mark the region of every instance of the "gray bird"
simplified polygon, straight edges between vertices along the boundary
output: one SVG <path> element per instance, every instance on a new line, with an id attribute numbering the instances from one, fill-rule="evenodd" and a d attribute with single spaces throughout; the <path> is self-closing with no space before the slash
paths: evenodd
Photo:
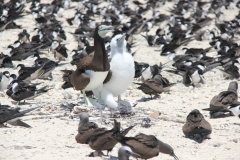
<path id="1" fill-rule="evenodd" d="M 205 120 L 203 116 L 199 111 L 200 110 L 195 109 L 189 113 L 186 119 L 186 122 L 182 128 L 183 132 L 184 133 L 186 137 L 192 138 L 198 142 L 201 143 L 203 142 L 203 140 L 208 138 L 212 131 L 211 124 Z"/>
<path id="2" fill-rule="evenodd" d="M 121 160 L 129 160 L 130 155 L 131 156 L 137 158 L 141 157 L 140 156 L 140 155 L 132 151 L 130 147 L 126 146 L 123 146 L 119 148 L 118 153 L 118 159 Z"/>

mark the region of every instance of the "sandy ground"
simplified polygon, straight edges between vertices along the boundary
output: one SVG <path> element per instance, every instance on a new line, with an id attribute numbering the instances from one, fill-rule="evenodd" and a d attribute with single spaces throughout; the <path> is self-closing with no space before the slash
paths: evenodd
<path id="1" fill-rule="evenodd" d="M 212 126 L 212 130 L 211 139 L 207 140 L 200 144 L 185 137 L 182 131 L 182 127 L 188 113 L 194 109 L 198 109 L 207 108 L 212 97 L 227 89 L 230 80 L 224 80 L 223 75 L 218 68 L 204 74 L 207 83 L 200 88 L 186 87 L 182 84 L 182 77 L 167 73 L 163 71 L 162 74 L 172 82 L 177 83 L 169 93 L 163 93 L 158 98 L 151 100 L 149 96 L 138 90 L 136 85 L 132 84 L 121 98 L 131 102 L 137 101 L 138 105 L 133 108 L 134 116 L 126 118 L 118 118 L 117 120 L 121 122 L 123 128 L 128 127 L 130 124 L 139 123 L 136 127 L 129 132 L 128 136 L 133 136 L 141 132 L 147 134 L 152 134 L 161 140 L 171 145 L 174 149 L 177 156 L 182 160 L 186 159 L 203 160 L 239 160 L 240 154 L 239 150 L 240 136 L 240 131 L 239 126 L 234 124 L 239 122 L 238 117 L 232 117 L 220 119 L 209 119 L 208 112 L 201 111 L 205 118 Z M 77 144 L 74 137 L 77 133 L 78 119 L 69 119 L 69 111 L 61 109 L 59 104 L 69 101 L 73 101 L 77 102 L 81 96 L 79 92 L 72 89 L 65 90 L 61 89 L 62 81 L 60 69 L 75 69 L 69 64 L 58 68 L 53 71 L 53 81 L 41 80 L 35 80 L 34 83 L 42 82 L 41 86 L 47 85 L 54 88 L 47 93 L 21 106 L 23 109 L 37 106 L 41 106 L 41 108 L 33 112 L 28 116 L 21 118 L 27 123 L 33 127 L 30 129 L 8 125 L 8 128 L 0 128 L 0 160 L 29 159 L 49 159 L 53 160 L 66 159 L 79 159 L 83 160 L 92 159 L 103 159 L 98 157 L 93 158 L 86 156 L 92 151 L 88 145 Z M 134 59 L 140 62 L 146 62 L 152 65 L 160 62 L 164 63 L 168 61 L 167 57 L 161 57 L 157 47 L 149 47 L 145 39 L 140 34 L 135 36 L 137 44 L 131 49 L 134 51 L 138 49 Z M 22 29 L 11 29 L 0 33 L 0 51 L 6 52 L 6 47 L 17 39 L 17 35 Z M 33 28 L 35 27 L 35 23 L 30 14 L 23 18 L 15 21 L 32 34 Z M 155 112 L 161 112 L 160 116 L 151 119 L 152 123 L 151 128 L 144 128 L 140 126 L 141 120 L 146 117 Z M 73 31 L 76 27 L 69 26 L 64 19 L 69 18 L 75 14 L 71 9 L 64 12 L 64 17 L 58 19 L 62 22 L 66 32 Z M 16 106 L 16 102 L 7 97 L 4 91 L 0 93 L 0 100 L 1 104 L 7 104 L 12 106 Z M 71 34 L 67 33 L 66 47 L 70 50 L 77 48 L 77 44 Z M 205 48 L 209 47 L 207 41 L 192 41 L 186 47 Z M 107 119 L 108 123 L 101 123 L 97 120 L 93 120 L 103 127 L 111 128 L 113 123 L 112 119 Z M 30 58 L 21 62 L 14 61 L 15 66 L 20 63 L 28 64 L 29 65 L 33 64 L 32 59 Z M 154 159 L 174 159 L 167 155 L 161 154 Z M 117 156 L 117 151 L 121 144 L 117 144 L 110 155 Z M 99 112 L 89 108 L 89 113 L 94 118 Z M 0 71 L 8 70 L 12 73 L 17 73 L 15 69 L 0 68 Z M 164 13 L 167 7 L 173 5 L 168 1 L 164 8 L 160 11 Z M 46 52 L 46 56 L 54 59 L 53 55 Z M 65 61 L 71 62 L 71 56 Z M 59 118 L 50 115 L 59 114 Z M 158 27 L 152 29 L 153 34 Z M 176 53 L 181 54 L 180 49 Z M 214 56 L 217 52 L 211 52 Z M 72 3 L 73 7 L 77 3 Z M 105 114 L 110 114 L 106 110 Z M 206 27 L 212 28 L 211 25 Z M 166 66 L 171 66 L 171 63 Z"/>

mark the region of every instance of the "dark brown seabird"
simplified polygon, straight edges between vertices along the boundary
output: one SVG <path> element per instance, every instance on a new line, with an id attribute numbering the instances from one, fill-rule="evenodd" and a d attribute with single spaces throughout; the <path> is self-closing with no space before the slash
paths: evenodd
<path id="1" fill-rule="evenodd" d="M 200 110 L 195 109 L 189 113 L 186 119 L 186 122 L 182 128 L 183 132 L 187 137 L 191 137 L 195 140 L 200 143 L 204 141 L 202 140 L 209 138 L 209 137 L 207 136 L 211 134 L 212 130 L 210 123 L 205 120 L 203 116 L 199 111 Z"/>
<path id="2" fill-rule="evenodd" d="M 77 65 L 77 69 L 72 73 L 70 77 L 70 81 L 73 86 L 76 90 L 82 90 L 83 92 L 84 98 L 85 96 L 85 90 L 90 91 L 102 86 L 104 81 L 105 81 L 106 77 L 111 75 L 109 71 L 110 67 L 110 65 L 108 59 L 108 54 L 106 53 L 104 39 L 106 35 L 109 31 L 112 31 L 112 26 L 101 25 L 97 27 L 96 28 L 94 34 L 94 51 L 95 51 L 93 56 L 91 55 L 85 56 Z M 86 98 L 88 105 L 92 105 L 91 104 L 87 98 Z"/>
<path id="3" fill-rule="evenodd" d="M 95 130 L 91 136 L 89 143 L 89 146 L 99 154 L 100 151 L 106 150 L 108 151 L 107 153 L 111 151 L 118 142 L 117 141 L 117 140 L 110 138 L 110 137 L 114 135 L 117 137 L 123 137 L 135 126 L 131 126 L 127 128 L 122 131 L 120 131 L 120 122 L 117 122 L 114 118 L 114 127 L 110 130 L 108 130 L 104 128 L 99 128 Z"/>
<path id="4" fill-rule="evenodd" d="M 98 126 L 97 124 L 93 122 L 89 122 L 89 117 L 87 113 L 85 112 L 83 112 L 79 114 L 80 120 L 78 127 L 78 133 L 75 137 L 75 138 L 78 144 L 79 143 L 84 144 L 88 144 L 89 141 L 91 136 L 95 131 L 97 128 L 98 130 Z"/>
<path id="5" fill-rule="evenodd" d="M 130 147 L 133 152 L 139 154 L 139 157 L 143 159 L 149 159 L 155 157 L 159 155 L 159 152 L 173 156 L 176 160 L 178 160 L 177 156 L 174 153 L 173 148 L 169 145 L 157 139 L 155 136 L 151 135 L 146 135 L 142 133 L 141 133 L 133 137 L 122 137 L 110 136 L 114 139 L 115 139 L 124 146 L 126 146 Z"/>
<path id="6" fill-rule="evenodd" d="M 159 76 L 158 74 L 153 77 L 154 78 L 143 80 L 143 83 L 134 83 L 140 85 L 138 88 L 139 89 L 146 94 L 148 94 L 151 96 L 151 100 L 152 98 L 153 100 L 152 95 L 158 96 L 157 95 L 162 93 L 163 92 L 164 92 L 163 84 L 161 80 L 160 82 Z"/>
<path id="7" fill-rule="evenodd" d="M 218 95 L 213 97 L 210 103 L 210 108 L 202 109 L 205 110 L 210 111 L 210 117 L 212 118 L 216 118 L 225 117 L 231 115 L 233 116 L 232 112 L 227 108 L 232 104 L 240 104 L 238 101 L 238 83 L 235 81 L 234 81 L 230 82 L 230 83 L 227 91 L 220 92 Z M 225 114 L 226 111 L 227 113 L 228 111 L 229 115 Z"/>

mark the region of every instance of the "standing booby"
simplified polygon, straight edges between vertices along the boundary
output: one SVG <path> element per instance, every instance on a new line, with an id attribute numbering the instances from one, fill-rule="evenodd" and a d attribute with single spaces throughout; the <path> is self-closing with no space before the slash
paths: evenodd
<path id="1" fill-rule="evenodd" d="M 107 83 L 103 84 L 103 87 L 101 91 L 101 95 L 98 95 L 98 93 L 96 93 L 96 90 L 93 90 L 95 96 L 98 97 L 100 96 L 100 99 L 103 100 L 104 104 L 112 110 L 116 109 L 118 107 L 118 103 L 114 100 L 114 96 L 119 96 L 126 91 L 127 87 L 130 85 L 134 78 L 135 72 L 134 61 L 132 55 L 130 54 L 126 51 L 126 47 L 127 43 L 125 39 L 126 34 L 117 34 L 111 41 L 111 56 L 112 58 L 110 64 L 110 69 L 112 74 L 110 79 Z"/>
<path id="2" fill-rule="evenodd" d="M 70 76 L 70 81 L 73 86 L 76 90 L 82 90 L 83 92 L 84 98 L 85 96 L 85 90 L 90 91 L 102 86 L 108 74 L 109 75 L 110 75 L 109 68 L 110 70 L 110 65 L 108 60 L 108 56 L 105 49 L 104 42 L 104 37 L 105 39 L 107 33 L 113 30 L 111 26 L 101 25 L 100 25 L 95 29 L 94 36 L 94 51 L 95 51 L 93 56 L 86 56 L 77 64 L 77 68 Z M 88 105 L 90 105 L 90 101 L 86 98 Z"/>

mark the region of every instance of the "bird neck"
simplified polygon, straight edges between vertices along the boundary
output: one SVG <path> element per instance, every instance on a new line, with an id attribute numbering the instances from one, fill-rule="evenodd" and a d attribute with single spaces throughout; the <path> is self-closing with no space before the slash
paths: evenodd
<path id="1" fill-rule="evenodd" d="M 95 71 L 99 70 L 100 71 L 107 71 L 111 68 L 110 67 L 108 59 L 108 56 L 105 49 L 104 39 L 99 36 L 97 29 L 95 30 L 94 41 L 94 53 L 92 61 L 92 65 L 93 65 Z"/>
<path id="2" fill-rule="evenodd" d="M 121 47 L 117 49 L 118 52 L 117 53 L 121 54 L 122 52 L 122 54 L 127 50 L 123 47 Z"/>

